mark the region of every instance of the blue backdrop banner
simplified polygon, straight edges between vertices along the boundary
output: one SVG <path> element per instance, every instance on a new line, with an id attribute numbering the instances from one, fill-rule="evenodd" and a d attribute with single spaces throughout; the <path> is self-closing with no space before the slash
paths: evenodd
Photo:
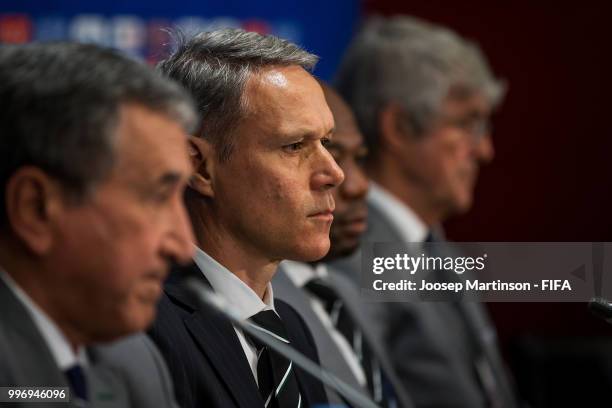
<path id="1" fill-rule="evenodd" d="M 328 80 L 332 77 L 343 51 L 350 40 L 358 18 L 359 6 L 357 0 L 315 1 L 242 1 L 232 0 L 218 1 L 206 0 L 177 2 L 154 0 L 111 1 L 99 0 L 80 1 L 74 0 L 43 1 L 29 0 L 0 0 L 0 43 L 21 43 L 33 41 L 68 40 L 97 43 L 113 47 L 153 63 L 164 55 L 169 39 L 164 28 L 178 28 L 186 34 L 223 27 L 237 27 L 252 31 L 277 35 L 295 42 L 321 57 L 316 73 L 319 77 Z"/>

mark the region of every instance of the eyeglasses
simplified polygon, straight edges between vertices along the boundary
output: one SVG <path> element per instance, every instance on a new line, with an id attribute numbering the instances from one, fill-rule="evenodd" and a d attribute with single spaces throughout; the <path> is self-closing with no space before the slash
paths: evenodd
<path id="1" fill-rule="evenodd" d="M 441 123 L 446 126 L 450 126 L 459 129 L 471 137 L 471 141 L 478 144 L 485 136 L 490 134 L 492 130 L 491 122 L 488 117 L 470 115 L 462 118 L 444 118 Z"/>

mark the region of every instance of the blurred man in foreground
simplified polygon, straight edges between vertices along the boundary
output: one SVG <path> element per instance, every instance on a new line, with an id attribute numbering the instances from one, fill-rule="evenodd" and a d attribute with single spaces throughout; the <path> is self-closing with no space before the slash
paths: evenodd
<path id="1" fill-rule="evenodd" d="M 331 140 L 334 122 L 320 86 L 307 70 L 313 67 L 317 57 L 282 39 L 236 30 L 221 30 L 201 34 L 179 44 L 176 52 L 159 65 L 162 72 L 185 85 L 192 93 L 200 110 L 202 121 L 198 134 L 190 138 L 190 153 L 195 172 L 190 180 L 186 202 L 197 239 L 194 272 L 203 283 L 225 298 L 244 320 L 249 319 L 316 361 L 317 353 L 308 329 L 297 313 L 284 302 L 275 300 L 270 282 L 281 259 L 312 261 L 322 258 L 329 250 L 329 233 L 334 205 L 331 189 L 343 181 L 343 173 L 325 147 Z M 178 398 L 185 408 L 214 407 L 256 407 L 273 406 L 288 408 L 326 403 L 322 384 L 294 367 L 291 362 L 243 333 L 224 318 L 195 304 L 180 286 L 169 281 L 160 305 L 160 312 L 151 334 L 166 357 L 175 381 Z"/>
<path id="2" fill-rule="evenodd" d="M 313 264 L 291 261 L 284 261 L 273 281 L 276 296 L 296 308 L 305 320 L 313 334 L 323 366 L 356 388 L 361 389 L 381 406 L 392 406 L 396 403 L 403 407 L 412 407 L 409 397 L 393 372 L 392 365 L 371 330 L 372 323 L 368 318 L 367 308 L 360 301 L 356 284 L 338 272 L 322 263 Z M 344 182 L 333 190 L 335 203 L 334 218 L 330 231 L 331 249 L 324 260 L 328 261 L 352 254 L 359 246 L 359 239 L 365 230 L 367 215 L 366 195 L 368 190 L 368 181 L 362 166 L 367 155 L 367 150 L 352 113 L 347 105 L 331 87 L 322 84 L 326 100 L 334 116 L 335 126 L 334 137 L 327 147 L 345 174 Z M 344 401 L 329 389 L 330 402 L 337 403 Z"/>
<path id="3" fill-rule="evenodd" d="M 368 198 L 369 216 L 362 251 L 371 251 L 373 242 L 401 242 L 406 243 L 439 242 L 444 240 L 440 224 L 450 216 L 465 212 L 471 207 L 474 188 L 480 165 L 489 162 L 494 154 L 489 127 L 490 115 L 503 96 L 504 87 L 492 74 L 482 54 L 476 45 L 461 38 L 450 30 L 408 17 L 371 19 L 353 41 L 343 61 L 337 77 L 338 89 L 353 109 L 371 152 L 365 167 L 372 181 Z M 394 358 L 396 370 L 419 407 L 512 407 L 515 403 L 497 349 L 494 331 L 482 306 L 475 302 L 424 302 L 408 293 L 405 302 L 389 303 L 378 319 L 388 351 Z M 357 255 L 350 260 L 337 263 L 337 267 L 356 279 L 361 268 L 361 255 Z"/>
<path id="4" fill-rule="evenodd" d="M 143 334 L 101 347 L 94 344 L 113 341 L 147 328 L 154 318 L 161 287 L 171 261 L 187 261 L 192 254 L 192 235 L 181 195 L 191 169 L 188 157 L 186 135 L 195 118 L 190 99 L 179 87 L 136 62 L 97 46 L 59 43 L 0 48 L 0 175 L 2 188 L 0 208 L 0 386 L 71 386 L 71 406 L 112 407 L 166 407 L 175 405 L 162 358 Z"/>

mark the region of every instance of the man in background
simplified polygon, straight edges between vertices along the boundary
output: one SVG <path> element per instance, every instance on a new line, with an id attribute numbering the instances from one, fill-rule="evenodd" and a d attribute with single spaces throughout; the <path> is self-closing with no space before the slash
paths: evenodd
<path id="1" fill-rule="evenodd" d="M 368 227 L 363 239 L 362 251 L 370 250 L 373 242 L 401 242 L 405 243 L 440 242 L 444 240 L 441 223 L 449 217 L 467 211 L 472 205 L 473 192 L 480 166 L 492 160 L 494 153 L 488 122 L 493 109 L 499 104 L 504 92 L 504 85 L 492 75 L 483 55 L 477 46 L 447 29 L 405 16 L 389 18 L 375 18 L 367 22 L 348 49 L 337 75 L 337 87 L 353 109 L 370 151 L 365 168 L 372 181 L 368 199 L 369 214 Z M 495 332 L 482 306 L 475 302 L 428 302 L 407 298 L 407 302 L 388 303 L 377 320 L 381 325 L 381 333 L 398 373 L 418 407 L 512 407 L 515 403 L 497 349 Z M 356 280 L 359 274 L 361 258 L 358 254 L 349 260 L 334 264 Z"/>
<path id="2" fill-rule="evenodd" d="M 190 172 L 186 135 L 195 118 L 190 99 L 180 88 L 134 61 L 97 46 L 59 43 L 0 47 L 0 221 L 0 387 L 70 387 L 70 406 L 111 407 L 175 407 L 170 381 L 161 357 L 144 335 L 121 339 L 145 329 L 153 320 L 162 285 L 171 261 L 187 261 L 192 253 L 192 236 L 181 194 Z M 95 344 L 117 341 L 103 347 Z M 41 406 L 33 402 L 23 406 Z"/>
<path id="3" fill-rule="evenodd" d="M 195 171 L 190 180 L 186 201 L 197 242 L 193 273 L 227 301 L 243 320 L 250 320 L 314 360 L 318 359 L 312 336 L 298 314 L 284 302 L 275 300 L 271 280 L 281 259 L 312 261 L 322 258 L 329 250 L 329 233 L 334 205 L 331 189 L 342 182 L 344 175 L 326 148 L 332 137 L 334 122 L 319 85 L 309 72 L 318 58 L 285 40 L 250 32 L 228 29 L 204 33 L 179 43 L 176 51 L 160 64 L 161 71 L 184 85 L 194 96 L 202 119 L 199 130 L 190 140 L 190 155 Z M 169 282 L 160 305 L 159 316 L 150 333 L 166 357 L 176 385 L 179 402 L 186 408 L 213 407 L 256 407 L 273 406 L 289 408 L 327 403 L 322 384 L 295 367 L 292 362 L 252 338 L 213 311 L 197 306 L 179 283 Z"/>

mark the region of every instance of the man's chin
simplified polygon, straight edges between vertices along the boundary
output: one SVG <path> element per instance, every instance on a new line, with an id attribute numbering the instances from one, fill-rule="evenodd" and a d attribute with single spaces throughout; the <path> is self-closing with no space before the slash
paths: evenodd
<path id="1" fill-rule="evenodd" d="M 453 216 L 462 215 L 468 212 L 472 208 L 473 204 L 473 192 L 470 188 L 470 191 L 457 191 L 453 194 L 446 197 L 446 200 L 441 201 L 440 204 L 441 204 L 440 208 L 443 209 L 442 214 L 441 221 Z"/>
<path id="2" fill-rule="evenodd" d="M 322 239 L 320 242 L 312 244 L 306 247 L 303 246 L 298 249 L 291 255 L 286 257 L 286 259 L 293 260 L 301 262 L 315 262 L 320 260 L 326 256 L 329 251 L 330 247 L 330 243 L 329 239 Z"/>
<path id="3" fill-rule="evenodd" d="M 473 204 L 473 198 L 472 193 L 468 195 L 460 198 L 455 202 L 455 207 L 452 215 L 461 215 L 466 213 L 472 208 Z"/>
<path id="4" fill-rule="evenodd" d="M 330 250 L 326 256 L 321 260 L 326 262 L 336 260 L 340 258 L 348 257 L 356 253 L 359 248 L 359 240 L 351 240 L 351 242 L 345 242 L 338 244 L 332 244 Z"/>

